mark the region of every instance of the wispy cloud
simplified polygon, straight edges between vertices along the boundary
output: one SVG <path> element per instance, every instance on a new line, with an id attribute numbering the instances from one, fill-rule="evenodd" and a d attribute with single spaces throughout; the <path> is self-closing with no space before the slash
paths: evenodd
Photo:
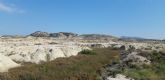
<path id="1" fill-rule="evenodd" d="M 13 5 L 9 4 L 5 4 L 1 2 L 0 3 L 0 12 L 1 12 L 14 13 L 12 12 L 17 13 L 24 13 L 25 11 L 18 8 L 12 4 Z"/>

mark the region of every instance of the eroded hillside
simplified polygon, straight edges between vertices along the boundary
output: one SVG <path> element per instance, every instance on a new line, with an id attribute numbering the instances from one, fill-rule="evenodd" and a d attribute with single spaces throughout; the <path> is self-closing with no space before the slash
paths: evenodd
<path id="1" fill-rule="evenodd" d="M 153 74 L 145 76 L 146 77 L 141 78 L 141 73 L 135 73 L 138 77 L 130 74 L 131 70 L 136 70 L 136 68 L 145 69 L 144 65 L 151 69 L 155 69 L 156 65 L 152 65 L 157 59 L 151 53 L 155 52 L 156 53 L 164 53 L 165 48 L 165 44 L 161 41 L 126 41 L 121 40 L 116 37 L 105 35 L 92 34 L 84 35 L 79 35 L 72 33 L 67 33 L 63 32 L 57 33 L 35 32 L 30 35 L 22 37 L 23 36 L 2 36 L 0 39 L 0 72 L 2 72 L 0 79 L 5 80 L 50 80 L 54 79 L 61 80 L 95 80 L 99 79 L 104 80 L 118 80 L 122 79 L 128 80 L 135 79 L 153 79 L 149 78 L 144 78 L 152 76 L 157 72 L 152 72 Z M 162 78 L 162 76 L 158 75 L 154 79 Z M 165 67 L 161 67 L 163 71 Z M 159 55 L 158 62 L 160 57 Z M 162 72 L 161 75 L 165 72 Z M 161 64 L 164 65 L 164 63 Z"/>

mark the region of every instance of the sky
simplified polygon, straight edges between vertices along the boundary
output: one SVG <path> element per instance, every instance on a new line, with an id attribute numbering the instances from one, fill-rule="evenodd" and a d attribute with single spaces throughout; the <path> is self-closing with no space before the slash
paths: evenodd
<path id="1" fill-rule="evenodd" d="M 148 38 L 161 39 L 165 39 L 165 0 L 0 0 L 0 35 L 12 35 L 10 34 L 17 35 L 19 34 L 24 35 L 29 34 L 35 31 L 56 32 L 74 32 L 80 34 L 94 33 L 97 34 L 106 34 L 118 36 L 126 36 L 139 37 Z"/>

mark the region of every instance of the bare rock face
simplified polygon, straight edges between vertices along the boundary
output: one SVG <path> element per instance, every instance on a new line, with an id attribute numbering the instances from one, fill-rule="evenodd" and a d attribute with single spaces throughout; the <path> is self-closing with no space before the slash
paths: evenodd
<path id="1" fill-rule="evenodd" d="M 49 37 L 49 33 L 45 32 L 37 31 L 31 34 L 30 35 L 30 36 L 37 37 Z"/>
<path id="2" fill-rule="evenodd" d="M 1 54 L 0 55 L 0 72 L 7 72 L 8 70 L 8 69 L 20 66 L 19 64 L 18 64 L 8 57 Z"/>
<path id="3" fill-rule="evenodd" d="M 5 55 L 9 55 L 9 57 L 13 60 L 20 62 L 28 62 L 37 63 L 37 64 L 41 62 L 44 62 L 53 60 L 60 57 L 65 57 L 76 56 L 83 48 L 76 46 L 61 46 L 61 47 L 54 45 L 39 45 L 35 46 L 21 46 L 14 49 L 10 48 L 9 47 L 8 52 L 9 50 L 10 55 L 8 54 Z M 4 52 L 5 50 L 2 51 L 1 49 L 1 52 Z M 11 51 L 13 54 L 10 53 Z"/>
<path id="4" fill-rule="evenodd" d="M 21 65 L 18 65 L 25 62 L 29 62 L 38 64 L 42 62 L 45 62 L 55 60 L 56 58 L 65 57 L 75 56 L 81 51 L 84 49 L 90 49 L 87 47 L 81 46 L 71 43 L 64 41 L 64 42 L 60 40 L 55 41 L 54 39 L 50 39 L 39 37 L 40 38 L 29 37 L 25 38 L 0 38 L 0 72 L 4 72 L 11 68 L 17 67 Z M 56 44 L 51 44 L 54 43 Z"/>

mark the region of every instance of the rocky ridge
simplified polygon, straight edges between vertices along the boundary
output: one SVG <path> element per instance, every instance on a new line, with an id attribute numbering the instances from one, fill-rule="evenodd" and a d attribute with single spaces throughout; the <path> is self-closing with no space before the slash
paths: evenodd
<path id="1" fill-rule="evenodd" d="M 65 32 L 53 33 L 44 32 L 40 31 L 37 31 L 33 33 L 28 36 L 39 37 L 52 37 L 64 39 L 69 38 L 77 37 L 78 35 L 79 34 L 69 32 Z"/>

